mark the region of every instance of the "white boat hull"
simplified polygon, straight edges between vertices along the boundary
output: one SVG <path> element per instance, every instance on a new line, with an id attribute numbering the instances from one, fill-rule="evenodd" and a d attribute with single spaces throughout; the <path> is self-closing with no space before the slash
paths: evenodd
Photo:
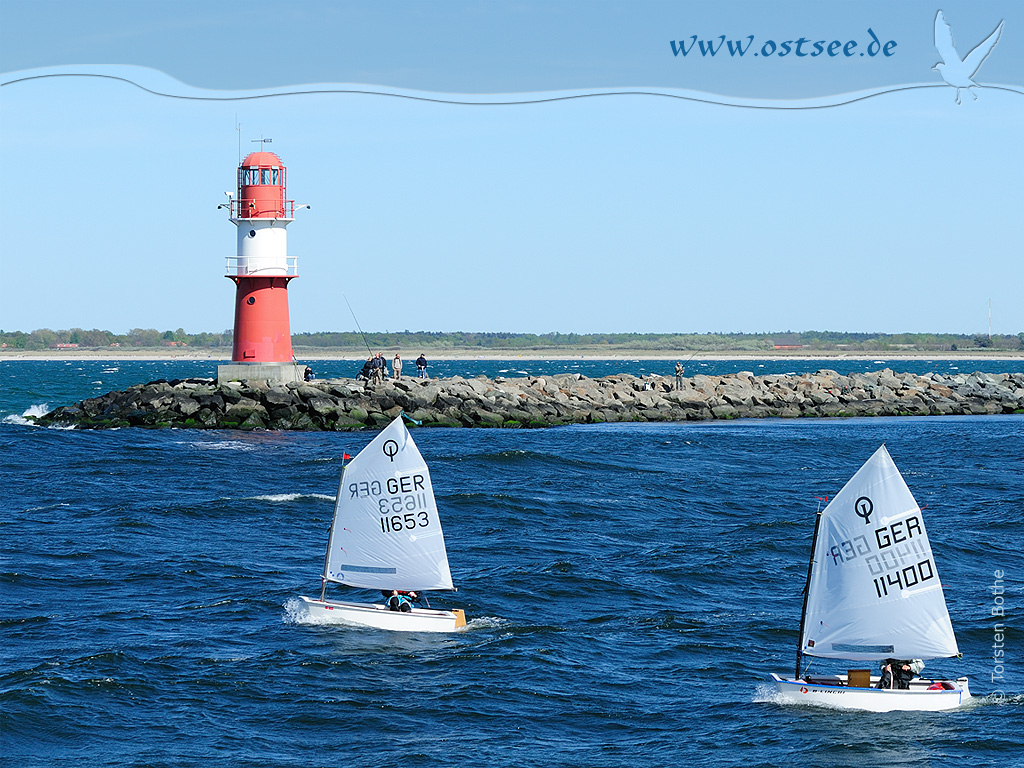
<path id="1" fill-rule="evenodd" d="M 449 611 L 414 607 L 410 612 L 392 611 L 382 604 L 362 603 L 351 603 L 331 600 L 321 601 L 302 596 L 301 599 L 310 617 L 317 622 L 329 623 L 350 624 L 393 631 L 416 632 L 451 632 L 466 625 L 465 615 L 462 610 Z"/>
<path id="2" fill-rule="evenodd" d="M 863 710 L 877 712 L 902 711 L 937 711 L 953 709 L 967 702 L 971 697 L 966 676 L 953 681 L 925 680 L 913 680 L 909 690 L 897 690 L 850 687 L 846 686 L 846 675 L 836 676 L 840 684 L 823 684 L 800 680 L 784 679 L 772 673 L 771 678 L 784 703 L 828 706 L 836 708 Z M 944 682 L 953 686 L 953 690 L 928 690 L 929 686 L 937 682 Z M 873 677 L 870 684 L 875 685 L 879 678 Z"/>

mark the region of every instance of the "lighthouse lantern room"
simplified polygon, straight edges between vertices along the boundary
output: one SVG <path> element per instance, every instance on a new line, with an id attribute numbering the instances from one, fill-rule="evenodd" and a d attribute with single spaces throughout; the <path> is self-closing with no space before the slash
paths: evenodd
<path id="1" fill-rule="evenodd" d="M 233 337 L 232 366 L 220 366 L 217 379 L 248 378 L 291 380 L 297 378 L 291 344 L 287 287 L 297 275 L 296 258 L 287 255 L 287 227 L 294 219 L 295 202 L 287 199 L 287 170 L 279 157 L 272 152 L 258 151 L 250 154 L 240 163 L 237 174 L 237 196 L 230 195 L 229 203 L 222 206 L 229 209 L 231 222 L 237 227 L 237 249 L 235 257 L 227 257 L 227 276 L 236 285 Z M 250 368 L 254 363 L 259 365 L 259 371 Z"/>

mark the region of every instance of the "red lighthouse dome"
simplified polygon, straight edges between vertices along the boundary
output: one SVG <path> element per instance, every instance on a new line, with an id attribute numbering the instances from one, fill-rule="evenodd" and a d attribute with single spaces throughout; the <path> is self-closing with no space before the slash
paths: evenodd
<path id="1" fill-rule="evenodd" d="M 250 154 L 243 160 L 238 169 L 238 194 L 236 214 L 238 218 L 250 218 L 259 217 L 280 218 L 291 217 L 293 205 L 286 198 L 286 168 L 281 160 L 274 152 L 258 151 Z"/>

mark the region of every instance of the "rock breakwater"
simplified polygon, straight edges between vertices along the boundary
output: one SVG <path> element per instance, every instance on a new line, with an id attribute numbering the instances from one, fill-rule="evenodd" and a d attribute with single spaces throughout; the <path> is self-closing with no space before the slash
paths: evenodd
<path id="1" fill-rule="evenodd" d="M 170 427 L 208 429 L 350 430 L 378 427 L 403 412 L 427 426 L 472 427 L 543 427 L 579 423 L 709 420 L 713 419 L 883 416 L 974 415 L 1024 413 L 1024 374 L 964 374 L 951 376 L 902 374 L 888 370 L 846 375 L 826 370 L 799 376 L 759 376 L 749 373 L 684 378 L 678 390 L 672 377 L 639 378 L 625 374 L 592 379 L 576 374 L 521 378 L 402 379 L 374 385 L 352 379 L 332 379 L 273 386 L 264 381 L 230 382 L 220 386 L 210 379 L 156 381 L 86 399 L 70 407 L 61 407 L 35 420 L 40 424 L 95 429 L 126 427 Z"/>
<path id="2" fill-rule="evenodd" d="M 373 385 L 350 378 L 272 385 L 264 381 L 229 382 L 219 387 L 214 380 L 194 379 L 150 382 L 61 407 L 36 419 L 38 424 L 98 429 L 130 426 L 225 429 L 348 430 L 379 427 L 403 411 L 426 426 L 473 427 L 543 427 L 574 423 L 673 421 L 775 417 L 822 417 L 952 415 L 1024 413 L 1024 374 L 905 374 L 886 370 L 845 375 L 824 369 L 811 374 L 756 376 L 749 372 L 718 376 L 699 375 L 683 379 L 678 390 L 672 377 L 638 378 L 624 373 L 593 379 L 577 374 L 519 378 L 402 379 Z"/>

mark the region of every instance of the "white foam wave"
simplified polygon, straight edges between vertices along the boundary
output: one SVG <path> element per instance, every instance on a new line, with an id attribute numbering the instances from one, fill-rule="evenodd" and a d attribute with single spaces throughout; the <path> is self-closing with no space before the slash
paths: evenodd
<path id="1" fill-rule="evenodd" d="M 498 617 L 488 616 L 484 616 L 470 619 L 466 624 L 462 631 L 472 631 L 496 628 L 507 626 L 511 623 L 509 620 Z"/>
<path id="2" fill-rule="evenodd" d="M 321 623 L 311 617 L 309 613 L 306 609 L 303 602 L 297 598 L 289 598 L 283 605 L 284 610 L 283 623 L 290 624 L 316 624 Z"/>
<path id="3" fill-rule="evenodd" d="M 32 425 L 35 423 L 28 420 L 28 417 L 40 417 L 48 413 L 50 409 L 47 404 L 39 404 L 31 406 L 20 415 L 12 414 L 5 417 L 2 423 L 24 425 Z"/>
<path id="4" fill-rule="evenodd" d="M 781 693 L 775 686 L 765 683 L 760 683 L 755 688 L 753 701 L 756 703 L 764 703 L 783 704 L 787 703 Z"/>
<path id="5" fill-rule="evenodd" d="M 285 502 L 290 502 L 305 498 L 321 499 L 332 501 L 336 501 L 336 496 L 332 495 L 314 493 L 310 494 L 294 493 L 283 493 L 281 494 L 271 494 L 249 497 L 251 500 L 264 501 L 276 503 Z"/>
<path id="6" fill-rule="evenodd" d="M 973 696 L 966 702 L 965 706 L 974 707 L 1004 705 L 1019 705 L 1024 704 L 1024 694 L 1008 694 L 1001 692 L 996 692 L 985 695 L 977 696 Z"/>
<path id="7" fill-rule="evenodd" d="M 236 441 L 204 442 L 197 441 L 186 443 L 198 450 L 204 450 L 213 451 L 224 450 L 253 451 L 258 449 L 258 445 Z"/>
<path id="8" fill-rule="evenodd" d="M 24 511 L 27 513 L 32 513 L 37 512 L 46 511 L 63 507 L 68 507 L 72 506 L 68 503 L 61 502 L 53 504 L 29 508 Z"/>
<path id="9" fill-rule="evenodd" d="M 334 616 L 330 616 L 325 612 L 318 612 L 322 615 L 311 615 L 303 602 L 297 598 L 290 598 L 283 605 L 284 610 L 283 623 L 310 626 L 333 626 L 354 627 L 362 629 L 368 629 L 359 625 L 351 623 Z"/>

